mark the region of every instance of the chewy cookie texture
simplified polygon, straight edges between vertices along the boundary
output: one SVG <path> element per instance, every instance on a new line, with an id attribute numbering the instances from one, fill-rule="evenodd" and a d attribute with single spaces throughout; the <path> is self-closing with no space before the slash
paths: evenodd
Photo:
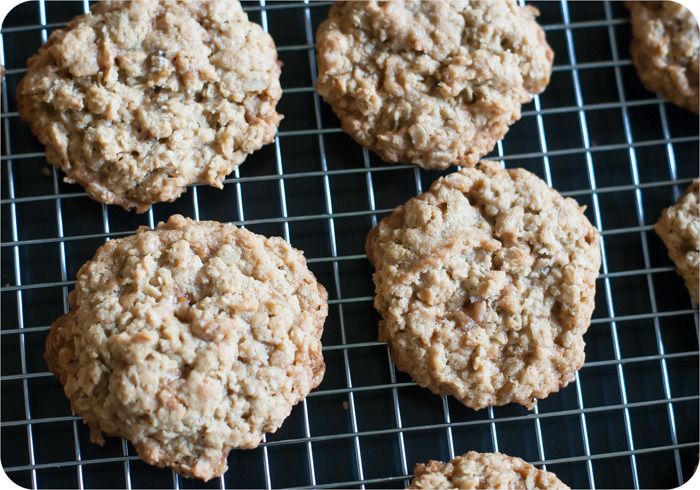
<path id="1" fill-rule="evenodd" d="M 536 401 L 569 384 L 584 361 L 584 338 L 594 306 L 595 282 L 600 264 L 599 235 L 573 199 L 564 198 L 535 175 L 521 169 L 505 170 L 493 162 L 482 162 L 475 168 L 463 169 L 435 182 L 429 191 L 409 200 L 380 222 L 368 235 L 365 249 L 375 269 L 375 306 L 381 315 L 379 338 L 388 342 L 396 367 L 410 374 L 416 383 L 438 394 L 450 394 L 469 407 L 477 409 L 515 402 L 532 409 Z"/>
<path id="2" fill-rule="evenodd" d="M 275 432 L 297 403 L 321 382 L 325 370 L 320 339 L 327 311 L 327 293 L 307 268 L 303 255 L 279 238 L 266 238 L 230 224 L 194 221 L 175 215 L 154 230 L 142 228 L 135 235 L 107 242 L 78 272 L 75 290 L 70 294 L 70 312 L 54 321 L 47 339 L 45 357 L 50 368 L 60 380 L 73 409 L 90 426 L 91 440 L 102 445 L 104 435 L 124 437 L 132 442 L 140 457 L 150 464 L 170 467 L 183 475 L 208 480 L 225 472 L 230 448 L 256 448 L 265 432 Z"/>
<path id="3" fill-rule="evenodd" d="M 628 1 L 624 3 L 630 11 L 633 36 L 630 48 L 633 61 L 640 79 L 647 89 L 658 93 L 675 104 L 696 113 L 700 110 L 699 103 L 700 33 L 697 21 L 688 9 L 675 1 Z"/>
<path id="4" fill-rule="evenodd" d="M 455 165 L 472 166 L 504 136 L 509 126 L 520 118 L 521 107 L 547 86 L 551 73 L 553 54 L 536 19 L 537 10 L 531 7 L 520 7 L 512 0 L 482 1 L 445 1 L 337 2 L 331 7 L 328 17 L 318 28 L 317 41 L 319 72 L 316 88 L 340 119 L 343 129 L 359 143 L 373 149 L 387 162 L 410 162 L 429 169 L 440 169 Z"/>
<path id="5" fill-rule="evenodd" d="M 552 473 L 538 469 L 521 459 L 498 453 L 479 453 L 471 451 L 463 455 L 455 458 L 447 463 L 432 460 L 425 464 L 417 464 L 414 473 L 414 478 L 408 488 L 417 489 L 549 489 L 565 490 L 569 488 Z"/>
<path id="6" fill-rule="evenodd" d="M 695 305 L 700 304 L 700 180 L 696 178 L 677 203 L 663 211 L 660 218 L 655 227 L 656 232 L 666 245 L 670 257 L 676 265 L 677 271 L 683 278 L 692 300 Z"/>
<path id="7" fill-rule="evenodd" d="M 46 159 L 66 173 L 65 181 L 82 185 L 91 198 L 144 213 L 153 203 L 176 200 L 188 184 L 201 183 L 221 188 L 223 178 L 261 146 L 273 140 L 281 117 L 274 109 L 282 93 L 279 81 L 280 67 L 273 39 L 258 25 L 249 21 L 237 0 L 208 0 L 180 2 L 170 0 L 98 2 L 89 14 L 75 18 L 65 28 L 53 32 L 46 44 L 28 62 L 28 71 L 17 89 L 19 114 L 46 148 Z"/>

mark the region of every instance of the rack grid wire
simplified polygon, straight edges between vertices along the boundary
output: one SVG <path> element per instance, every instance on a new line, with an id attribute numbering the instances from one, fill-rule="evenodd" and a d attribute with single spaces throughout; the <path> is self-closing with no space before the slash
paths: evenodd
<path id="1" fill-rule="evenodd" d="M 371 268 L 362 249 L 366 233 L 380 218 L 446 172 L 428 172 L 409 165 L 388 165 L 341 132 L 338 121 L 312 88 L 316 75 L 314 35 L 331 2 L 246 3 L 247 15 L 274 36 L 283 63 L 281 112 L 286 114 L 274 143 L 255 153 L 226 180 L 222 191 L 194 185 L 175 203 L 158 204 L 142 216 L 92 202 L 79 187 L 62 183 L 62 174 L 46 164 L 42 148 L 18 117 L 14 93 L 28 58 L 53 31 L 89 8 L 88 2 L 40 2 L 19 4 L 2 23 L 0 52 L 6 72 L 2 82 L 2 183 L 0 199 L 2 227 L 1 425 L 1 463 L 12 481 L 30 488 L 155 488 L 404 487 L 415 463 L 433 459 L 446 460 L 469 450 L 499 451 L 518 456 L 554 472 L 570 486 L 588 488 L 675 487 L 690 479 L 698 462 L 698 315 L 653 228 L 661 210 L 675 201 L 698 172 L 698 119 L 641 88 L 629 58 L 630 25 L 625 9 L 616 2 L 534 2 L 556 59 L 549 88 L 523 109 L 523 115 L 489 158 L 533 171 L 564 194 L 578 200 L 601 233 L 602 269 L 597 285 L 596 310 L 586 340 L 587 361 L 572 385 L 540 402 L 533 411 L 511 405 L 473 412 L 449 397 L 435 397 L 393 367 L 386 344 L 376 341 L 377 316 L 372 307 Z M 323 337 L 327 373 L 321 386 L 295 408 L 285 424 L 254 450 L 231 452 L 227 474 L 207 483 L 181 478 L 172 471 L 146 466 L 126 441 L 111 438 L 102 448 L 91 443 L 80 419 L 72 414 L 61 389 L 41 358 L 50 322 L 68 309 L 67 296 L 78 268 L 103 241 L 132 233 L 140 225 L 152 227 L 175 212 L 199 219 L 229 221 L 267 235 L 279 235 L 306 253 L 310 267 L 329 292 L 329 315 Z"/>

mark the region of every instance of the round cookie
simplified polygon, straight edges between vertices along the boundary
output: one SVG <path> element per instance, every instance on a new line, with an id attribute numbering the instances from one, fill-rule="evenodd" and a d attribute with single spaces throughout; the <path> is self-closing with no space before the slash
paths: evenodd
<path id="1" fill-rule="evenodd" d="M 182 475 L 208 480 L 225 472 L 230 448 L 255 448 L 265 433 L 276 431 L 297 403 L 321 382 L 325 370 L 320 340 L 327 311 L 327 293 L 308 269 L 303 255 L 278 237 L 266 238 L 230 224 L 198 222 L 175 215 L 152 231 L 142 227 L 135 235 L 106 242 L 78 272 L 75 290 L 70 294 L 70 311 L 53 323 L 47 340 L 45 357 L 51 371 L 57 375 L 74 410 L 89 426 L 93 443 L 103 444 L 103 435 L 124 437 L 132 442 L 141 458 L 150 464 L 171 467 Z"/>
<path id="2" fill-rule="evenodd" d="M 224 177 L 261 146 L 273 141 L 281 117 L 274 109 L 282 93 L 279 81 L 280 67 L 273 39 L 258 25 L 249 21 L 237 0 L 187 1 L 99 1 L 90 13 L 73 19 L 65 28 L 52 33 L 47 43 L 28 61 L 28 71 L 17 89 L 19 114 L 46 148 L 46 160 L 66 172 L 65 182 L 81 184 L 92 199 L 145 213 L 152 203 L 175 200 L 189 184 L 199 183 L 221 188 Z"/>
<path id="3" fill-rule="evenodd" d="M 659 220 L 655 226 L 655 230 L 666 246 L 670 257 L 676 265 L 677 271 L 683 278 L 692 300 L 695 305 L 700 304 L 700 179 L 695 179 L 677 203 L 663 211 Z"/>
<path id="4" fill-rule="evenodd" d="M 411 162 L 429 169 L 440 169 L 455 165 L 472 166 L 504 136 L 509 126 L 520 118 L 521 104 L 528 102 L 548 85 L 554 55 L 545 40 L 544 32 L 534 19 L 538 11 L 532 7 L 518 7 L 512 0 L 496 0 L 488 2 L 450 1 L 336 2 L 316 33 L 319 71 L 316 88 L 340 119 L 343 129 L 359 143 L 372 149 L 388 162 Z"/>
<path id="5" fill-rule="evenodd" d="M 388 342 L 396 367 L 410 374 L 416 383 L 436 393 L 453 395 L 465 405 L 475 409 L 515 402 L 532 409 L 536 401 L 569 384 L 584 361 L 584 336 L 594 308 L 595 282 L 601 261 L 598 234 L 575 201 L 563 197 L 536 176 L 522 169 L 503 170 L 497 163 L 483 161 L 475 168 L 463 169 L 435 182 L 429 191 L 409 200 L 380 222 L 368 235 L 365 249 L 375 269 L 375 306 L 382 316 L 379 328 L 379 338 Z"/>
<path id="6" fill-rule="evenodd" d="M 414 478 L 408 488 L 417 489 L 513 489 L 517 488 L 538 489 L 568 489 L 569 487 L 560 481 L 553 473 L 538 469 L 521 459 L 498 453 L 480 453 L 471 451 L 463 455 L 455 458 L 447 463 L 432 460 L 425 464 L 417 464 L 414 471 Z"/>
<path id="7" fill-rule="evenodd" d="M 629 1 L 624 3 L 630 11 L 633 36 L 630 48 L 632 58 L 639 77 L 646 89 L 658 93 L 670 101 L 693 112 L 698 113 L 699 109 L 700 33 L 697 22 L 692 13 L 680 4 L 672 1 Z"/>

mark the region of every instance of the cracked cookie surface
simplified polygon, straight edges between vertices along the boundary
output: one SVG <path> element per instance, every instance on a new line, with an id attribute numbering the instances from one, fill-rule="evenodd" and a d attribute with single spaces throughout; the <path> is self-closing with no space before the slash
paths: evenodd
<path id="1" fill-rule="evenodd" d="M 545 88 L 550 78 L 553 54 L 546 42 L 543 30 L 535 21 L 537 10 L 531 7 L 519 7 L 511 0 L 489 1 L 453 1 L 335 2 L 317 33 L 319 74 L 316 88 L 340 119 L 343 129 L 359 143 L 375 151 L 387 162 L 411 162 L 426 168 L 437 169 L 455 165 L 472 166 L 505 135 L 509 126 L 520 118 L 521 104 L 528 102 Z"/>
<path id="2" fill-rule="evenodd" d="M 528 489 L 553 489 L 564 490 L 569 488 L 552 473 L 539 469 L 519 458 L 499 453 L 480 453 L 471 451 L 463 455 L 455 458 L 447 463 L 432 460 L 425 464 L 417 464 L 414 473 L 414 478 L 408 488 L 419 489 L 511 489 L 517 488 Z"/>
<path id="3" fill-rule="evenodd" d="M 680 4 L 672 1 L 628 1 L 624 3 L 630 12 L 633 37 L 630 47 L 631 55 L 639 77 L 645 87 L 650 91 L 657 92 L 670 101 L 693 112 L 698 113 L 699 107 L 700 34 L 697 21 L 689 10 Z"/>
<path id="4" fill-rule="evenodd" d="M 237 0 L 188 1 L 152 0 L 98 2 L 87 15 L 77 17 L 65 27 L 52 33 L 47 43 L 28 61 L 28 71 L 17 89 L 19 112 L 46 149 L 46 159 L 65 172 L 67 182 L 81 184 L 92 199 L 145 213 L 152 203 L 175 200 L 189 184 L 199 183 L 221 188 L 224 177 L 245 160 L 246 156 L 273 140 L 281 117 L 274 109 L 282 93 L 279 81 L 280 67 L 273 39 L 258 25 L 249 21 Z"/>
<path id="5" fill-rule="evenodd" d="M 230 448 L 256 448 L 265 432 L 275 432 L 295 405 L 320 383 L 325 370 L 320 340 L 327 311 L 327 293 L 308 269 L 303 255 L 278 237 L 266 238 L 230 224 L 197 222 L 175 215 L 152 231 L 143 227 L 133 236 L 109 241 L 79 270 L 75 289 L 70 296 L 70 311 L 53 323 L 47 340 L 45 356 L 50 370 L 57 375 L 74 410 L 90 427 L 91 441 L 102 444 L 104 435 L 130 439 L 140 457 L 150 464 L 170 467 L 182 474 L 207 480 L 220 475 L 227 469 L 226 459 Z"/>
<path id="6" fill-rule="evenodd" d="M 696 179 L 674 205 L 664 210 L 654 229 L 666 245 L 670 257 L 675 264 L 678 274 L 682 276 L 694 304 L 700 304 L 700 179 Z"/>
<path id="7" fill-rule="evenodd" d="M 536 401 L 569 384 L 584 361 L 584 337 L 594 308 L 595 282 L 600 264 L 599 235 L 574 200 L 563 197 L 536 176 L 521 169 L 504 170 L 495 162 L 481 162 L 476 168 L 463 169 L 435 182 L 429 191 L 409 200 L 380 222 L 368 235 L 366 246 L 368 257 L 374 266 L 375 306 L 380 313 L 379 338 L 388 342 L 394 363 L 418 384 L 436 393 L 453 395 L 468 407 L 477 409 L 514 402 L 532 408 Z"/>

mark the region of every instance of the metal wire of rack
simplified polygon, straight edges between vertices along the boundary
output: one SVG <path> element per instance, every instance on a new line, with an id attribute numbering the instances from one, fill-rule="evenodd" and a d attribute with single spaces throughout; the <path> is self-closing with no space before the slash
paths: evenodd
<path id="1" fill-rule="evenodd" d="M 14 482 L 30 488 L 155 487 L 187 488 L 310 487 L 404 487 L 415 463 L 432 459 L 449 459 L 468 450 L 503 451 L 553 471 L 571 487 L 674 487 L 691 478 L 698 458 L 698 315 L 652 227 L 662 209 L 671 204 L 698 173 L 698 119 L 642 89 L 628 57 L 629 21 L 621 5 L 607 2 L 534 2 L 556 56 L 551 86 L 533 101 L 490 157 L 535 172 L 555 188 L 587 205 L 587 215 L 601 232 L 603 264 L 597 287 L 597 308 L 587 338 L 587 361 L 572 385 L 540 402 L 532 412 L 511 405 L 474 412 L 447 397 L 435 397 L 393 368 L 386 345 L 377 341 L 370 268 L 363 251 L 364 236 L 383 214 L 428 186 L 439 174 L 407 165 L 387 165 L 343 134 L 336 119 L 312 88 L 316 75 L 314 32 L 331 2 L 246 3 L 249 16 L 274 36 L 283 63 L 281 112 L 286 115 L 275 142 L 253 155 L 226 180 L 222 192 L 196 185 L 173 204 L 159 204 L 140 216 L 90 201 L 80 187 L 63 184 L 60 173 L 46 165 L 42 148 L 19 120 L 13 95 L 27 58 L 52 31 L 89 7 L 88 2 L 47 2 L 42 0 L 18 5 L 4 21 L 0 38 L 0 61 L 7 70 L 2 85 L 2 230 L 1 421 L 1 456 L 3 468 Z M 323 336 L 327 371 L 323 384 L 295 409 L 282 428 L 255 450 L 231 452 L 227 474 L 206 484 L 143 464 L 127 442 L 111 438 L 103 448 L 88 442 L 87 429 L 71 412 L 59 385 L 48 372 L 41 356 L 49 323 L 67 309 L 67 296 L 77 270 L 105 240 L 130 234 L 138 225 L 152 226 L 176 212 L 196 218 L 231 221 L 266 235 L 280 235 L 307 254 L 311 268 L 330 293 L 330 313 Z"/>

